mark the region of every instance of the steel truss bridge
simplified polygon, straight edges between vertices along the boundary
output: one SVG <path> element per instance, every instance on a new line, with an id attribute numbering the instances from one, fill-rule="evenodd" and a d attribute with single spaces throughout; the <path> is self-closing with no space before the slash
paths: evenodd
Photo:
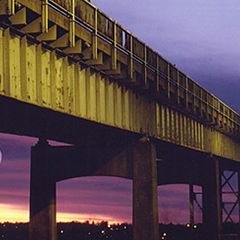
<path id="1" fill-rule="evenodd" d="M 226 236 L 222 227 L 223 221 L 233 221 L 232 213 L 239 205 L 239 189 L 234 189 L 230 180 L 235 173 L 239 179 L 240 143 L 240 116 L 221 101 L 129 32 L 86 0 L 0 0 L 0 105 L 1 111 L 0 128 L 1 132 L 38 137 L 40 142 L 32 148 L 31 163 L 30 220 L 30 240 L 56 240 L 56 182 L 78 176 L 117 176 L 133 179 L 133 212 L 134 240 L 158 240 L 158 230 L 157 184 L 183 183 L 190 184 L 190 197 L 191 221 L 194 221 L 193 207 L 195 202 L 202 209 L 207 240 L 237 239 L 237 235 Z M 227 193 L 223 190 L 226 185 L 230 186 L 231 192 L 236 198 L 230 209 L 225 206 L 223 195 Z M 72 146 L 53 147 L 46 143 L 48 139 L 71 143 Z M 192 185 L 202 185 L 202 204 L 198 203 Z M 231 171 L 230 177 L 225 175 L 226 170 Z"/>

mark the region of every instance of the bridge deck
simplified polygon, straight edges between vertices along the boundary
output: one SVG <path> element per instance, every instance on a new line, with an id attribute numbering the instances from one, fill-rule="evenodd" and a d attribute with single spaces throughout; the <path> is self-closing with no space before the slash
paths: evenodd
<path id="1" fill-rule="evenodd" d="M 240 129 L 240 116 L 218 99 L 126 30 L 90 3 L 84 0 L 75 1 L 47 0 L 43 1 L 35 0 L 3 0 L 1 4 L 1 8 L 0 51 L 0 94 L 25 102 L 99 123 L 136 133 L 148 135 L 155 138 L 202 151 L 211 152 L 218 155 L 240 161 L 239 143 Z"/>

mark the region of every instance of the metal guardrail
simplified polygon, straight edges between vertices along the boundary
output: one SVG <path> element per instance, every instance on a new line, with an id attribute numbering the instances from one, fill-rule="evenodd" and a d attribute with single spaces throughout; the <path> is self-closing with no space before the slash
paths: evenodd
<path id="1" fill-rule="evenodd" d="M 42 0 L 42 32 L 48 32 L 48 7 L 54 8 L 66 15 L 70 18 L 70 46 L 75 46 L 75 24 L 80 24 L 86 27 L 92 34 L 92 55 L 93 59 L 97 59 L 97 51 L 98 37 L 100 37 L 112 45 L 112 65 L 115 69 L 117 65 L 117 51 L 119 50 L 125 53 L 128 57 L 129 61 L 128 68 L 129 78 L 133 79 L 134 62 L 140 63 L 143 67 L 143 81 L 146 87 L 151 89 L 160 95 L 163 95 L 167 98 L 176 98 L 177 103 L 187 110 L 195 112 L 202 116 L 204 116 L 209 125 L 215 126 L 219 129 L 232 135 L 238 136 L 240 132 L 240 115 L 235 112 L 215 96 L 202 87 L 188 76 L 149 47 L 120 25 L 97 8 L 92 4 L 86 0 Z M 14 13 L 14 4 L 18 0 L 8 0 L 11 7 L 11 13 Z M 149 74 L 154 75 L 154 82 L 148 79 Z"/>
<path id="2" fill-rule="evenodd" d="M 212 94 L 203 88 L 189 77 L 141 41 L 131 34 L 131 33 L 102 12 L 89 2 L 85 0 L 74 0 L 70 1 L 64 0 L 50 0 L 48 1 L 55 4 L 59 7 L 68 12 L 72 18 L 75 14 L 75 18 L 88 26 L 96 35 L 99 34 L 111 42 L 114 49 L 119 48 L 125 51 L 130 57 L 130 68 L 132 65 L 131 61 L 135 58 L 145 66 L 145 72 L 152 71 L 156 76 L 156 81 L 155 86 L 157 91 L 162 90 L 167 90 L 169 94 L 178 92 L 178 96 L 181 98 L 188 97 L 188 103 L 192 104 L 193 106 L 211 114 L 216 117 L 219 113 L 224 120 L 224 116 L 228 120 L 240 127 L 240 116 Z M 75 3 L 75 9 L 72 7 Z M 144 82 L 148 82 L 146 78 Z"/>

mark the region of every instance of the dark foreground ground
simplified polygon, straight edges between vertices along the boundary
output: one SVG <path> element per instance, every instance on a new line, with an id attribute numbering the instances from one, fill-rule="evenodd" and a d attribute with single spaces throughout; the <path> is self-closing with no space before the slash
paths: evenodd
<path id="1" fill-rule="evenodd" d="M 106 222 L 98 223 L 92 223 L 86 222 L 84 223 L 72 222 L 70 223 L 58 223 L 57 228 L 57 240 L 132 240 L 132 225 L 126 224 L 110 225 Z M 160 240 L 203 240 L 205 239 L 201 224 L 195 225 L 186 225 L 160 224 L 159 227 Z M 0 224 L 0 240 L 28 240 L 28 223 L 6 223 L 8 222 Z M 239 224 L 226 224 L 224 227 L 224 231 L 230 233 L 236 232 L 240 228 Z"/>

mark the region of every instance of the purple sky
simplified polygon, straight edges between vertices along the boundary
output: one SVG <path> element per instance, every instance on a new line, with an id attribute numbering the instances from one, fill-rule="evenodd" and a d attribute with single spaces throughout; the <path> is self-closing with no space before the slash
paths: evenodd
<path id="1" fill-rule="evenodd" d="M 224 0 L 170 0 L 166 1 L 152 0 L 118 0 L 113 2 L 112 0 L 92 0 L 91 2 L 108 15 L 115 20 L 157 52 L 184 72 L 235 110 L 240 112 L 239 100 L 240 84 L 240 63 L 239 59 L 240 53 L 240 2 L 237 0 L 228 1 Z"/>
<path id="2" fill-rule="evenodd" d="M 187 0 L 183 1 L 175 0 L 162 1 L 156 0 L 115 0 L 92 0 L 92 3 L 154 49 L 171 62 L 235 110 L 240 112 L 239 100 L 240 84 L 240 30 L 240 0 L 229 1 L 217 0 Z M 70 220 L 94 219 L 114 221 L 126 221 L 131 222 L 131 214 L 132 188 L 131 181 L 118 178 L 102 178 L 81 178 L 65 181 L 57 184 L 58 202 L 58 213 L 59 219 Z M 0 134 L 0 148 L 3 153 L 3 161 L 0 167 L 0 221 L 15 221 L 17 216 L 22 216 L 27 222 L 28 214 L 29 181 L 30 161 L 30 147 L 35 143 L 37 139 Z M 159 205 L 160 221 L 167 222 L 184 223 L 188 222 L 188 186 L 159 186 Z"/>

